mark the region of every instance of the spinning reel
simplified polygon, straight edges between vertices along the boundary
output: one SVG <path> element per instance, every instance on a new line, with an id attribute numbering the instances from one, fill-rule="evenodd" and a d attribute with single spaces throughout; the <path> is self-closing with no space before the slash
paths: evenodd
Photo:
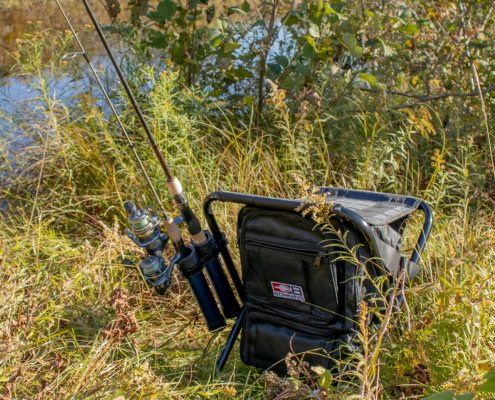
<path id="1" fill-rule="evenodd" d="M 141 261 L 140 266 L 143 277 L 147 284 L 155 289 L 162 296 L 171 285 L 171 275 L 176 265 L 180 273 L 188 282 L 204 316 L 210 331 L 225 327 L 225 318 L 233 318 L 238 316 L 240 308 L 220 263 L 218 259 L 220 248 L 226 245 L 225 239 L 216 242 L 211 234 L 205 231 L 206 241 L 200 244 L 191 241 L 191 245 L 186 246 L 172 241 L 176 251 L 174 256 L 168 264 L 163 254 L 170 237 L 166 234 L 162 234 L 160 226 L 161 219 L 157 211 L 150 205 L 143 209 L 138 209 L 133 202 L 129 201 L 124 204 L 125 209 L 129 213 L 128 220 L 130 228 L 124 229 L 130 239 L 137 245 L 145 249 L 149 255 Z M 203 272 L 205 267 L 223 312 L 223 316 L 220 312 Z M 184 220 L 179 216 L 169 224 L 175 226 Z M 130 260 L 124 260 L 124 264 L 130 264 Z"/>
<path id="2" fill-rule="evenodd" d="M 161 219 L 158 213 L 152 206 L 148 205 L 146 209 L 138 209 L 132 201 L 127 201 L 123 206 L 129 214 L 128 219 L 131 229 L 126 228 L 125 231 L 129 238 L 137 245 L 145 249 L 149 255 L 141 261 L 140 265 L 144 279 L 148 285 L 154 287 L 158 294 L 164 294 L 171 285 L 170 280 L 174 264 L 179 257 L 174 257 L 168 266 L 163 256 L 163 252 L 169 240 L 168 235 L 164 234 L 162 236 L 160 225 Z M 125 260 L 124 263 L 128 264 L 130 260 Z"/>

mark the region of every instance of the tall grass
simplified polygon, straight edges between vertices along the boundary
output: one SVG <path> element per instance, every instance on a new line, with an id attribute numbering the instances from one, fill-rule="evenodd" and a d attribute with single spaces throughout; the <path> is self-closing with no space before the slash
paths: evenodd
<path id="1" fill-rule="evenodd" d="M 260 378 L 261 371 L 242 365 L 235 349 L 224 373 L 212 378 L 215 358 L 229 331 L 216 335 L 208 334 L 186 282 L 174 274 L 172 289 L 162 298 L 141 285 L 136 273 L 117 266 L 123 256 L 138 260 L 141 252 L 121 236 L 125 221 L 123 203 L 130 199 L 141 205 L 154 202 L 123 138 L 101 102 L 101 95 L 74 75 L 76 91 L 70 98 L 60 99 L 52 90 L 43 66 L 50 64 L 55 77 L 74 73 L 74 66 L 60 65 L 45 57 L 51 37 L 45 32 L 25 45 L 17 74 L 31 77 L 26 83 L 39 91 L 40 97 L 28 107 L 2 116 L 17 139 L 25 137 L 23 149 L 14 151 L 7 138 L 2 141 L 2 196 L 9 206 L 1 215 L 0 381 L 6 397 L 47 399 L 118 398 L 261 398 L 273 394 L 274 383 L 281 387 L 286 383 Z M 288 114 L 279 91 L 271 92 L 272 130 L 262 131 L 223 112 L 222 107 L 205 103 L 200 92 L 184 91 L 174 72 L 159 72 L 149 68 L 131 68 L 133 81 L 144 82 L 151 92 L 144 108 L 152 129 L 174 172 L 179 176 L 196 211 L 209 191 L 226 190 L 282 197 L 295 196 L 292 172 L 317 184 L 413 195 L 426 199 L 435 211 L 435 226 L 423 258 L 419 289 L 410 289 L 407 296 L 409 312 L 393 316 L 380 355 L 379 384 L 373 391 L 375 397 L 412 397 L 448 388 L 460 393 L 474 390 L 484 373 L 494 366 L 493 269 L 495 254 L 494 200 L 484 162 L 486 151 L 466 135 L 451 137 L 433 124 L 430 110 L 406 111 L 391 122 L 387 115 L 365 114 L 346 116 L 335 111 L 331 131 L 308 102 L 293 116 Z M 166 207 L 174 213 L 173 203 L 166 190 L 164 176 L 130 110 L 122 97 L 115 97 L 134 142 Z M 100 333 L 123 315 L 111 300 L 118 288 L 126 290 L 123 309 L 135 316 L 139 329 L 123 337 L 104 338 Z M 236 207 L 216 206 L 221 225 L 234 244 Z M 328 388 L 328 393 L 343 398 L 360 393 L 360 386 L 344 380 Z M 414 219 L 404 244 L 404 252 L 412 250 L 421 220 Z M 373 332 L 363 327 L 362 341 L 372 340 Z M 297 384 L 309 384 L 297 375 Z M 358 369 L 355 377 L 367 379 Z M 63 53 L 63 47 L 48 50 Z M 22 365 L 22 374 L 12 381 Z M 375 383 L 365 382 L 368 389 Z"/>

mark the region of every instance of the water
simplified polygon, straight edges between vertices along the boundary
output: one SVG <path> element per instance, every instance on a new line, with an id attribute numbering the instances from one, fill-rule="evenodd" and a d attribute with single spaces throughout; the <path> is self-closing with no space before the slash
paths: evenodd
<path id="1" fill-rule="evenodd" d="M 15 54 L 18 45 L 17 41 L 32 32 L 34 24 L 44 29 L 53 28 L 62 32 L 68 28 L 54 0 L 0 0 L 0 109 L 7 113 L 28 104 L 41 95 L 41 93 L 33 89 L 29 82 L 16 78 L 12 78 L 10 73 L 15 63 Z M 85 11 L 81 2 L 77 0 L 60 0 L 61 3 L 76 29 L 90 23 Z M 104 25 L 109 24 L 109 18 L 100 1 L 96 0 L 89 0 L 98 19 Z M 68 93 L 66 89 L 70 86 L 70 78 L 63 78 L 54 83 L 51 91 L 59 94 Z M 6 131 L 8 127 L 0 126 L 0 134 Z M 91 51 L 95 49 L 88 46 Z"/>
<path id="2" fill-rule="evenodd" d="M 42 29 L 53 28 L 63 32 L 68 28 L 54 0 L 0 0 L 0 75 L 7 75 L 13 62 L 12 57 L 8 54 L 14 52 L 16 48 L 16 40 L 22 38 L 23 35 L 30 32 L 33 24 L 40 24 Z M 75 27 L 80 27 L 90 23 L 83 6 L 81 2 L 77 0 L 60 0 L 63 7 Z M 96 0 L 88 0 L 96 16 L 102 25 L 106 25 L 110 22 L 109 18 L 105 10 L 100 1 Z"/>
<path id="3" fill-rule="evenodd" d="M 68 28 L 54 0 L 0 0 L 0 112 L 10 112 L 24 108 L 34 108 L 30 104 L 35 105 L 42 93 L 35 90 L 29 81 L 14 77 L 9 73 L 16 61 L 12 56 L 19 49 L 16 41 L 33 31 L 33 25 L 37 25 L 43 29 L 55 29 L 63 33 Z M 53 96 L 64 101 L 81 92 L 81 88 L 95 83 L 86 75 L 77 88 L 73 86 L 71 78 L 62 76 L 52 80 L 53 84 L 49 88 L 48 92 Z M 90 21 L 80 0 L 60 0 L 63 7 L 78 33 L 84 25 L 90 25 Z M 106 70 L 113 70 L 108 59 L 104 54 L 100 42 L 95 36 L 94 40 L 86 38 L 83 42 L 86 48 L 93 56 L 93 65 L 97 66 L 103 63 Z M 100 0 L 89 0 L 97 18 L 103 27 L 111 21 Z M 256 37 L 260 36 L 261 26 L 249 32 L 247 36 L 240 43 L 242 47 L 239 52 L 247 52 L 250 44 Z M 277 53 L 287 32 L 285 28 L 278 31 L 278 36 L 271 50 L 272 57 Z M 0 134 L 11 131 L 11 126 L 0 124 Z M 120 16 L 124 21 L 128 18 L 128 11 L 124 6 Z M 88 74 L 88 67 L 80 61 L 81 70 Z M 230 4 L 234 0 L 217 0 L 216 3 Z M 211 26 L 216 26 L 216 22 L 212 21 Z M 155 60 L 159 63 L 159 56 Z M 115 80 L 113 76 L 110 82 Z"/>

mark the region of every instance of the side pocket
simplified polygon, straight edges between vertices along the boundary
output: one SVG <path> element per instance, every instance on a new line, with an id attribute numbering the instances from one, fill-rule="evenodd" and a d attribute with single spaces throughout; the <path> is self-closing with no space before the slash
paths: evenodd
<path id="1" fill-rule="evenodd" d="M 326 254 L 323 247 L 312 243 L 300 242 L 296 243 L 282 238 L 277 238 L 277 242 L 272 238 L 246 236 L 242 253 L 243 267 L 243 277 L 248 299 L 260 305 L 275 307 L 316 315 L 322 318 L 333 319 L 338 309 L 338 305 L 335 266 L 330 260 L 330 256 Z M 284 242 L 283 246 L 278 242 Z"/>
<path id="2" fill-rule="evenodd" d="M 248 310 L 243 329 L 241 344 L 241 360 L 246 364 L 274 371 L 283 374 L 287 374 L 287 369 L 284 361 L 288 353 L 296 353 L 301 360 L 306 361 L 312 366 L 322 366 L 330 369 L 333 365 L 331 358 L 336 357 L 333 353 L 339 349 L 338 341 L 325 329 L 316 329 L 307 325 L 280 318 L 264 313 Z"/>

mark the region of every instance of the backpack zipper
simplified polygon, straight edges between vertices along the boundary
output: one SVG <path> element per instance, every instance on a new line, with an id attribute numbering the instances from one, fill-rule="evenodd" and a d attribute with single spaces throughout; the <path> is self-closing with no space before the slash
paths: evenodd
<path id="1" fill-rule="evenodd" d="M 313 269 L 318 269 L 320 266 L 321 258 L 323 257 L 327 254 L 319 252 L 321 253 L 318 253 L 315 260 L 313 264 Z"/>
<path id="2" fill-rule="evenodd" d="M 300 247 L 302 248 L 286 246 L 268 241 L 264 241 L 257 239 L 249 238 L 245 237 L 245 243 L 248 244 L 257 245 L 261 247 L 277 249 L 292 253 L 299 254 L 307 256 L 316 256 L 315 262 L 312 264 L 320 264 L 321 258 L 327 255 L 321 251 L 321 247 L 316 248 Z"/>
<path id="3" fill-rule="evenodd" d="M 246 244 L 252 244 L 267 248 L 271 248 L 278 249 L 297 254 L 308 256 L 312 256 L 316 254 L 313 264 L 313 269 L 317 269 L 320 267 L 321 259 L 328 255 L 320 250 L 304 248 L 299 249 L 294 247 L 285 246 L 268 241 L 264 241 L 250 238 L 245 238 Z"/>

